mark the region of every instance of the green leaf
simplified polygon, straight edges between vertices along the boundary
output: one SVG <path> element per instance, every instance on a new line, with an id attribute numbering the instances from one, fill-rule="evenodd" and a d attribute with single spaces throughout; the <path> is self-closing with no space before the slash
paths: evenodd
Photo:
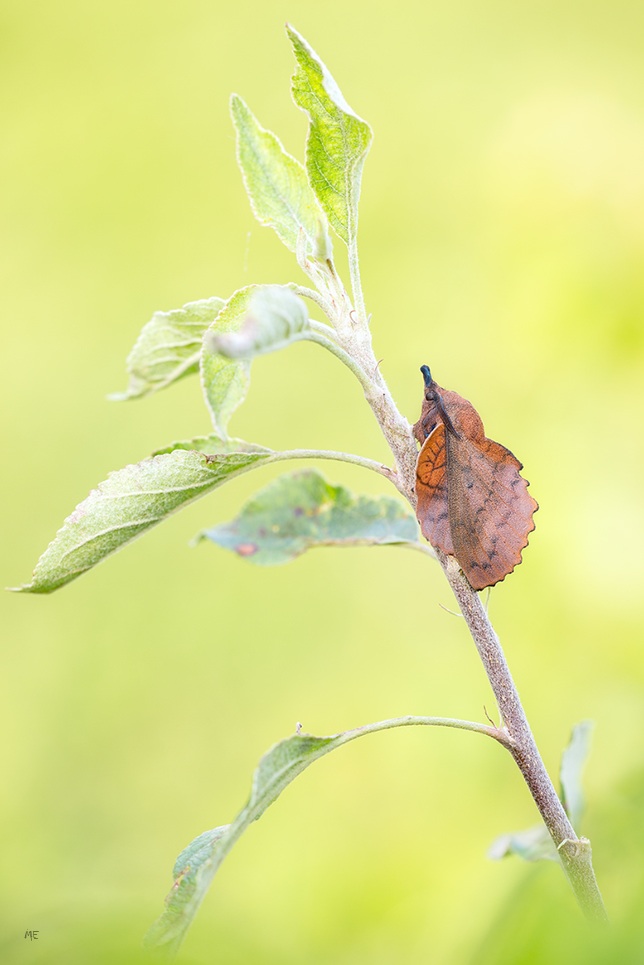
<path id="1" fill-rule="evenodd" d="M 262 757 L 254 775 L 249 800 L 232 824 L 218 827 L 199 836 L 180 854 L 173 871 L 174 884 L 166 899 L 165 910 L 146 935 L 145 944 L 149 947 L 162 948 L 172 955 L 177 952 L 221 863 L 250 824 L 259 819 L 287 786 L 312 763 L 331 751 L 363 735 L 400 727 L 418 725 L 451 727 L 489 734 L 490 728 L 472 722 L 438 718 L 409 716 L 375 723 L 327 737 L 319 737 L 298 733 L 276 744 Z"/>
<path id="2" fill-rule="evenodd" d="M 245 301 L 244 313 L 237 330 L 221 334 L 216 330 L 208 331 L 204 342 L 206 350 L 232 359 L 249 358 L 282 348 L 295 341 L 308 338 L 311 332 L 306 304 L 286 286 L 268 285 L 256 287 L 251 293 L 250 299 Z"/>
<path id="3" fill-rule="evenodd" d="M 222 308 L 208 329 L 205 335 L 201 358 L 201 371 L 202 387 L 216 433 L 223 439 L 227 437 L 227 426 L 231 415 L 244 400 L 250 383 L 250 362 L 245 359 L 229 359 L 212 350 L 212 337 L 239 331 L 246 317 L 252 296 L 258 286 L 252 285 L 236 291 Z"/>
<path id="4" fill-rule="evenodd" d="M 126 361 L 126 368 L 129 375 L 129 384 L 126 392 L 113 394 L 109 397 L 116 401 L 138 398 L 167 387 L 184 376 L 198 371 L 202 338 L 205 331 L 214 319 L 225 302 L 219 298 L 211 298 L 186 304 L 180 309 L 167 312 L 156 312 L 142 330 Z"/>
<path id="5" fill-rule="evenodd" d="M 541 825 L 518 832 L 503 835 L 496 839 L 488 850 L 488 857 L 494 860 L 499 860 L 507 856 L 514 855 L 530 862 L 541 860 L 559 860 L 555 846 L 545 826 Z"/>
<path id="6" fill-rule="evenodd" d="M 254 214 L 259 222 L 274 229 L 283 243 L 294 253 L 301 251 L 311 257 L 331 257 L 331 243 L 327 236 L 326 219 L 309 184 L 303 166 L 285 151 L 278 138 L 260 125 L 244 101 L 237 95 L 231 95 L 231 112 L 237 136 L 237 158 Z"/>
<path id="7" fill-rule="evenodd" d="M 205 531 L 200 535 L 260 565 L 272 565 L 288 562 L 309 549 L 318 546 L 343 546 L 415 543 L 418 539 L 418 528 L 415 516 L 400 501 L 387 497 L 355 496 L 343 487 L 330 485 L 318 472 L 310 470 L 281 476 L 257 494 L 244 508 L 235 521 Z"/>
<path id="8" fill-rule="evenodd" d="M 593 726 L 592 721 L 585 721 L 573 726 L 570 740 L 562 754 L 560 769 L 561 792 L 560 797 L 573 826 L 577 830 L 584 808 L 584 800 L 581 785 L 581 774 L 589 752 L 590 737 Z M 504 835 L 494 841 L 488 853 L 495 860 L 514 854 L 528 861 L 544 860 L 559 860 L 555 846 L 545 826 L 541 825 L 526 830 Z"/>
<path id="9" fill-rule="evenodd" d="M 254 453 L 276 455 L 273 451 L 265 447 L 236 438 L 221 439 L 218 435 L 212 435 L 194 437 L 190 439 L 175 441 L 163 448 L 155 451 L 152 455 L 158 455 L 178 450 L 191 450 L 209 454 Z"/>
<path id="10" fill-rule="evenodd" d="M 581 780 L 583 769 L 589 754 L 591 736 L 594 725 L 592 721 L 583 721 L 573 727 L 570 742 L 563 752 L 560 769 L 561 798 L 572 825 L 577 828 L 583 814 L 585 803 Z"/>
<path id="11" fill-rule="evenodd" d="M 148 947 L 164 947 L 171 955 L 177 951 L 220 865 L 235 843 L 252 822 L 258 819 L 289 783 L 310 764 L 342 743 L 345 736 L 320 738 L 297 734 L 277 744 L 261 759 L 253 778 L 250 799 L 232 824 L 215 829 L 200 836 L 182 852 L 174 867 L 174 885 L 166 900 L 166 908 L 160 919 L 154 924 L 146 936 L 145 943 Z"/>
<path id="12" fill-rule="evenodd" d="M 71 581 L 178 509 L 263 461 L 270 460 L 275 455 L 259 452 L 238 452 L 216 455 L 178 449 L 170 453 L 155 456 L 115 472 L 76 507 L 38 562 L 31 583 L 20 588 L 23 592 L 48 593 Z"/>
<path id="13" fill-rule="evenodd" d="M 334 230 L 348 246 L 354 241 L 357 233 L 358 210 L 363 164 L 373 136 L 369 125 L 350 108 L 325 65 L 300 34 L 287 24 L 287 33 L 292 43 L 297 62 L 297 68 L 292 81 L 293 96 L 296 104 L 308 113 L 310 123 L 307 143 L 306 164 L 311 185 Z"/>

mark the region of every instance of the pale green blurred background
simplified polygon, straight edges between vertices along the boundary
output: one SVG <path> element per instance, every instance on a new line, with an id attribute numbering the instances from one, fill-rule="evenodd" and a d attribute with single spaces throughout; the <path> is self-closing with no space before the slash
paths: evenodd
<path id="1" fill-rule="evenodd" d="M 3 585 L 26 581 L 38 556 L 70 510 L 105 475 L 171 440 L 209 431 L 196 378 L 140 404 L 108 404 L 105 394 L 125 387 L 123 357 L 151 312 L 258 282 L 283 282 L 302 277 L 275 235 L 253 222 L 236 167 L 227 96 L 237 90 L 294 155 L 302 156 L 306 124 L 288 94 L 293 61 L 282 23 L 291 20 L 325 59 L 350 103 L 375 129 L 361 205 L 362 271 L 378 356 L 401 409 L 413 421 L 420 411 L 422 363 L 479 407 L 489 433 L 519 454 L 541 507 L 523 565 L 491 595 L 490 608 L 547 764 L 554 774 L 572 723 L 591 717 L 597 724 L 585 785 L 597 873 L 616 927 L 609 940 L 587 935 L 558 869 L 488 861 L 485 850 L 496 835 L 535 823 L 535 809 L 507 754 L 472 734 L 404 730 L 368 737 L 313 766 L 254 827 L 225 863 L 184 947 L 183 963 L 334 964 L 644 962 L 644 671 L 642 659 L 644 204 L 644 8 L 639 0 L 391 4 L 330 0 L 322 4 L 48 0 L 0 6 L 2 101 L 2 237 Z M 259 569 L 213 547 L 187 545 L 198 529 L 227 519 L 279 470 L 265 468 L 196 504 L 51 598 L 3 596 L 0 960 L 4 963 L 145 962 L 139 939 L 162 907 L 175 856 L 198 832 L 231 819 L 244 802 L 259 755 L 299 722 L 318 735 L 405 713 L 482 717 L 494 704 L 463 623 L 439 607 L 453 605 L 437 566 L 399 550 L 319 550 L 284 568 Z M 237 435 L 272 447 L 343 448 L 383 460 L 387 454 L 351 376 L 331 357 L 309 344 L 255 362 L 250 396 L 231 426 Z M 358 491 L 387 491 L 374 475 L 326 463 L 324 473 Z"/>

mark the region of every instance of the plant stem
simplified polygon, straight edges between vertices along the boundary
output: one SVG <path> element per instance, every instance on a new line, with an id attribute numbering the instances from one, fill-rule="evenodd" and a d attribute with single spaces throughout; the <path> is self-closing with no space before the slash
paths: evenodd
<path id="1" fill-rule="evenodd" d="M 417 725 L 422 726 L 434 726 L 464 730 L 485 735 L 490 737 L 510 750 L 511 740 L 505 730 L 494 726 L 460 719 L 451 718 L 408 715 L 404 717 L 385 720 L 355 728 L 345 732 L 342 736 L 346 742 L 362 735 L 400 727 Z"/>
<path id="2" fill-rule="evenodd" d="M 505 745 L 519 768 L 557 850 L 564 871 L 583 912 L 591 920 L 606 921 L 607 915 L 593 869 L 590 840 L 577 836 L 542 761 L 499 641 L 478 595 L 465 576 L 455 558 L 436 551 L 435 555 L 439 560 L 473 638 L 497 702 L 502 722 L 502 730 L 509 737 Z M 391 480 L 402 495 L 416 508 L 415 488 L 417 449 L 410 425 L 398 410 L 379 369 L 374 353 L 361 291 L 356 239 L 349 247 L 349 260 L 356 319 L 349 305 L 347 316 L 338 324 L 338 343 L 358 368 L 357 374 L 365 392 L 365 396 L 395 458 L 396 472 L 390 474 Z"/>
<path id="3" fill-rule="evenodd" d="M 292 289 L 294 293 L 313 301 L 321 309 L 323 313 L 330 317 L 332 313 L 332 307 L 329 302 L 320 292 L 304 286 L 294 285 Z"/>
<path id="4" fill-rule="evenodd" d="M 363 387 L 366 393 L 369 390 L 370 382 L 361 367 L 350 354 L 345 351 L 341 346 L 321 332 L 315 329 L 312 324 L 310 332 L 306 337 L 309 341 L 314 342 L 322 346 L 332 353 L 350 369 Z"/>
<path id="5" fill-rule="evenodd" d="M 498 638 L 477 593 L 473 590 L 454 557 L 436 552 L 475 643 L 496 699 L 504 727 L 512 741 L 508 748 L 521 772 L 559 854 L 563 868 L 580 905 L 587 917 L 596 920 L 606 920 L 607 916 L 593 869 L 590 841 L 577 836 L 550 779 L 538 750 Z"/>
<path id="6" fill-rule="evenodd" d="M 349 268 L 354 306 L 358 316 L 359 323 L 366 327 L 367 323 L 367 319 L 363 293 L 362 291 L 360 273 L 357 243 L 357 235 L 354 228 L 354 234 L 350 241 L 348 246 Z"/>
<path id="7" fill-rule="evenodd" d="M 379 363 L 374 355 L 369 328 L 366 324 L 357 326 L 337 338 L 341 346 L 360 368 L 366 380 L 360 379 L 366 399 L 372 410 L 395 460 L 396 474 L 392 478 L 393 483 L 414 509 L 416 505 L 415 492 L 415 469 L 417 458 L 416 446 L 410 424 L 399 412 L 379 368 Z"/>
<path id="8" fill-rule="evenodd" d="M 504 727 L 510 740 L 507 746 L 524 778 L 537 807 L 558 851 L 562 866 L 580 906 L 589 919 L 605 921 L 607 916 L 592 864 L 592 854 L 589 839 L 577 837 L 542 761 L 499 641 L 478 595 L 462 572 L 455 558 L 436 552 L 440 562 L 473 638 L 497 702 Z M 417 452 L 410 425 L 399 412 L 380 373 L 373 351 L 369 329 L 366 323 L 357 328 L 349 339 L 344 339 L 344 347 L 372 379 L 371 386 L 365 389 L 365 394 L 395 458 L 396 474 L 392 481 L 415 509 L 415 471 Z"/>
<path id="9" fill-rule="evenodd" d="M 311 459 L 329 460 L 345 462 L 368 469 L 391 480 L 395 474 L 392 469 L 376 461 L 350 453 L 330 450 L 302 449 L 274 451 L 271 456 L 264 464 L 286 460 Z"/>

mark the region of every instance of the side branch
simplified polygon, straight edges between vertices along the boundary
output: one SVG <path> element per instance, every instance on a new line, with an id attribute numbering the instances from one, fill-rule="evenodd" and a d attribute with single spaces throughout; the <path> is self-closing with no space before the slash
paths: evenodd
<path id="1" fill-rule="evenodd" d="M 507 732 L 503 728 L 460 719 L 451 718 L 408 715 L 404 717 L 390 719 L 362 726 L 346 732 L 344 736 L 345 740 L 351 740 L 364 734 L 405 726 L 415 725 L 444 727 L 470 731 L 475 733 L 479 733 L 492 738 L 510 751 L 512 747 L 512 741 Z"/>

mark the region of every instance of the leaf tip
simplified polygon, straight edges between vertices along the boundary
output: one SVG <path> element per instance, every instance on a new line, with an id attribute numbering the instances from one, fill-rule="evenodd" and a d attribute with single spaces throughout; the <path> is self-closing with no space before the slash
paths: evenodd
<path id="1" fill-rule="evenodd" d="M 302 35 L 287 21 L 285 24 L 286 33 L 294 47 L 299 46 L 308 49 L 308 44 Z"/>
<path id="2" fill-rule="evenodd" d="M 59 584 L 52 586 L 46 583 L 39 582 L 38 579 L 32 579 L 32 581 L 18 586 L 5 587 L 6 592 L 21 594 L 44 595 L 48 594 L 57 588 Z"/>

